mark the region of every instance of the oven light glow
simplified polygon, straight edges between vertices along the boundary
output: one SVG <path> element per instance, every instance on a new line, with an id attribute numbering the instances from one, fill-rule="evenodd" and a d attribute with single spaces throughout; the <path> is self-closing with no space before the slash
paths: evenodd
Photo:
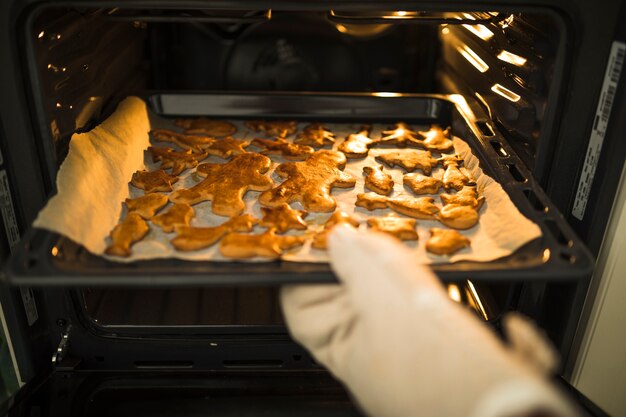
<path id="1" fill-rule="evenodd" d="M 60 38 L 61 40 L 61 34 L 56 34 L 55 37 L 55 39 L 59 40 Z"/>
<path id="2" fill-rule="evenodd" d="M 401 93 L 389 92 L 373 92 L 372 95 L 378 97 L 401 97 L 402 95 Z"/>
<path id="3" fill-rule="evenodd" d="M 527 59 L 518 55 L 517 55 L 505 50 L 503 50 L 498 54 L 497 58 L 505 62 L 518 66 L 524 66 L 527 61 Z"/>
<path id="4" fill-rule="evenodd" d="M 348 33 L 348 29 L 342 24 L 336 24 L 335 26 L 337 30 L 341 33 Z"/>
<path id="5" fill-rule="evenodd" d="M 467 280 L 468 287 L 471 293 L 472 297 L 475 301 L 478 308 L 485 320 L 488 320 L 489 318 L 477 292 L 475 288 L 473 283 L 469 280 Z"/>
<path id="6" fill-rule="evenodd" d="M 45 33 L 46 32 L 42 31 L 38 34 L 38 39 L 40 39 L 44 37 Z"/>
<path id="7" fill-rule="evenodd" d="M 58 248 L 55 246 L 53 246 L 51 250 L 52 257 L 53 256 L 57 256 L 58 254 Z"/>
<path id="8" fill-rule="evenodd" d="M 450 32 L 449 28 L 447 27 L 443 27 L 441 31 L 442 34 L 445 35 L 449 34 Z"/>
<path id="9" fill-rule="evenodd" d="M 471 64 L 479 71 L 482 73 L 486 72 L 489 68 L 488 64 L 483 61 L 478 54 L 473 51 L 468 45 L 457 46 L 457 51 Z"/>
<path id="10" fill-rule="evenodd" d="M 406 16 L 408 14 L 407 11 L 396 11 L 394 14 L 397 16 L 402 17 Z"/>
<path id="11" fill-rule="evenodd" d="M 485 41 L 486 41 L 493 37 L 494 33 L 485 26 L 483 25 L 472 25 L 464 24 L 463 27 L 464 27 L 469 31 L 481 39 Z"/>
<path id="12" fill-rule="evenodd" d="M 504 29 L 508 27 L 512 24 L 514 19 L 514 15 L 512 14 L 506 18 L 501 24 L 501 27 Z"/>
<path id="13" fill-rule="evenodd" d="M 56 105 L 57 108 L 61 108 L 62 106 L 60 102 L 57 102 Z"/>
<path id="14" fill-rule="evenodd" d="M 503 86 L 499 84 L 494 84 L 491 88 L 492 91 L 501 96 L 512 102 L 516 102 L 520 100 L 521 96 L 517 94 Z"/>
<path id="15" fill-rule="evenodd" d="M 459 289 L 457 285 L 455 284 L 449 284 L 447 288 L 449 297 L 454 301 L 456 302 L 460 302 L 461 300 L 461 294 Z"/>

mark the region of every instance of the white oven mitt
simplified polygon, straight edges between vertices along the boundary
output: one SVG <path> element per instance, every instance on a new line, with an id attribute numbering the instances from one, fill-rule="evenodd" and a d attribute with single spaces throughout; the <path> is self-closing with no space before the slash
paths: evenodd
<path id="1" fill-rule="evenodd" d="M 515 319 L 504 327 L 522 329 L 510 337 L 520 349 L 515 350 L 504 345 L 489 328 L 461 306 L 451 301 L 436 277 L 429 269 L 416 263 L 410 250 L 389 236 L 372 232 L 358 232 L 348 226 L 337 226 L 328 238 L 331 264 L 342 285 L 301 285 L 282 288 L 281 299 L 286 320 L 292 336 L 310 350 L 314 357 L 344 383 L 368 415 L 375 417 L 446 416 L 498 417 L 542 415 L 551 416 L 577 416 L 577 411 L 544 375 L 554 363 L 553 352 L 523 319 Z M 531 354 L 533 344 L 543 353 Z"/>

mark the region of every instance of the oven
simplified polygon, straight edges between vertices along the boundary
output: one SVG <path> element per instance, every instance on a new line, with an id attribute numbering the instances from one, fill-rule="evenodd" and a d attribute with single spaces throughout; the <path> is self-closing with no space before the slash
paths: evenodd
<path id="1" fill-rule="evenodd" d="M 541 227 L 543 239 L 500 261 L 443 265 L 435 267 L 454 301 L 461 302 L 496 329 L 504 312 L 515 310 L 532 317 L 546 332 L 563 357 L 559 373 L 568 380 L 578 351 L 583 304 L 592 282 L 593 263 L 600 250 L 625 159 L 626 100 L 620 74 L 624 56 L 626 5 L 614 0 L 599 6 L 582 1 L 549 0 L 533 4 L 519 0 L 486 5 L 454 2 L 162 1 L 36 2 L 13 0 L 1 4 L 0 167 L 4 237 L 1 301 L 9 362 L 15 365 L 15 382 L 24 385 L 8 405 L 9 415 L 198 415 L 212 411 L 226 415 L 358 415 L 344 389 L 287 335 L 278 301 L 280 284 L 335 281 L 328 265 L 253 264 L 215 264 L 165 260 L 117 264 L 93 255 L 62 236 L 30 227 L 35 218 L 55 190 L 57 173 L 68 152 L 72 134 L 89 131 L 109 117 L 124 97 L 140 96 L 159 117 L 203 116 L 227 119 L 272 119 L 383 122 L 404 120 L 445 124 L 467 137 L 522 212 Z"/>

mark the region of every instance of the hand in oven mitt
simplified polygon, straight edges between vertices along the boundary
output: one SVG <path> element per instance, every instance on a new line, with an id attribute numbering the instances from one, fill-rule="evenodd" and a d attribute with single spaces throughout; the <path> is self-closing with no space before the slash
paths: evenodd
<path id="1" fill-rule="evenodd" d="M 310 350 L 314 357 L 344 383 L 368 415 L 375 417 L 440 416 L 450 417 L 461 416 L 491 417 L 544 415 L 549 416 L 576 416 L 578 412 L 546 378 L 555 361 L 553 350 L 529 323 L 518 317 L 505 321 L 505 326 L 516 333 L 510 336 L 511 346 L 504 345 L 489 328 L 461 306 L 449 300 L 442 286 L 430 269 L 416 263 L 410 250 L 386 235 L 373 232 L 359 232 L 347 226 L 338 226 L 330 233 L 329 250 L 332 266 L 342 284 L 289 286 L 282 289 L 281 300 L 286 320 L 292 336 Z"/>

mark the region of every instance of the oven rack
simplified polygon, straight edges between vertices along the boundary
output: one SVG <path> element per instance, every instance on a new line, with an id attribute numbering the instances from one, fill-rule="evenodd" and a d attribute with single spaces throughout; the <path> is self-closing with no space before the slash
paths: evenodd
<path id="1" fill-rule="evenodd" d="M 443 281 L 466 280 L 500 282 L 531 281 L 573 281 L 590 277 L 593 267 L 593 257 L 534 179 L 531 173 L 497 129 L 478 103 L 461 95 L 402 94 L 396 93 L 193 93 L 154 92 L 145 96 L 153 111 L 161 117 L 210 116 L 215 118 L 316 120 L 330 122 L 363 122 L 392 123 L 400 120 L 416 124 L 434 123 L 451 126 L 456 135 L 464 139 L 479 159 L 483 171 L 500 183 L 520 212 L 541 227 L 542 236 L 527 244 L 509 256 L 489 262 L 462 262 L 433 265 L 433 269 Z M 242 285 L 278 285 L 282 284 L 336 282 L 336 278 L 328 264 L 279 261 L 259 263 L 231 262 L 204 262 L 173 259 L 160 259 L 127 263 L 116 263 L 91 254 L 81 246 L 58 234 L 31 227 L 15 249 L 3 272 L 3 278 L 16 285 L 100 286 L 105 285 L 125 286 Z"/>

